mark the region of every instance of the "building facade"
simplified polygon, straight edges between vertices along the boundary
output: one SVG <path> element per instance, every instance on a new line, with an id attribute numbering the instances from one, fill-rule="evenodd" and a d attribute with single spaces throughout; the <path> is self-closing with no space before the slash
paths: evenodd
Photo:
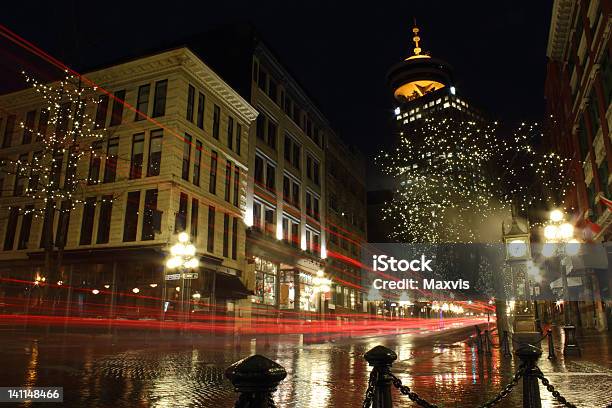
<path id="1" fill-rule="evenodd" d="M 327 159 L 338 150 L 339 140 L 316 104 L 250 25 L 231 25 L 207 32 L 188 41 L 235 89 L 257 109 L 259 116 L 250 133 L 249 168 L 253 169 L 247 189 L 247 256 L 252 264 L 256 278 L 254 308 L 264 315 L 282 312 L 289 315 L 309 316 L 335 313 L 337 299 L 335 293 L 347 293 L 349 298 L 358 285 L 358 278 L 351 280 L 343 279 L 330 259 L 329 246 L 330 234 L 335 236 L 341 226 L 333 226 L 327 204 L 330 197 L 331 181 Z M 356 187 L 363 186 L 364 162 L 360 159 L 352 161 Z M 365 196 L 359 194 L 350 199 L 360 201 L 354 204 L 355 208 L 365 207 Z M 358 311 L 358 301 L 346 307 L 353 312 Z M 364 238 L 365 224 L 364 219 L 359 237 Z M 353 293 L 353 299 L 360 299 L 359 294 Z M 349 248 L 348 253 L 355 257 Z"/>
<path id="2" fill-rule="evenodd" d="M 583 239 L 604 242 L 610 259 L 609 241 L 612 236 L 612 213 L 598 197 L 610 198 L 610 170 L 612 166 L 612 148 L 610 127 L 612 114 L 612 56 L 610 43 L 612 3 L 606 0 L 579 1 L 567 0 L 555 0 L 553 7 L 547 50 L 548 59 L 545 92 L 547 112 L 546 146 L 571 159 L 562 177 L 570 177 L 575 184 L 565 197 L 566 207 L 572 211 L 578 226 L 582 227 Z M 604 328 L 612 322 L 610 311 L 612 304 L 596 301 L 600 294 L 608 298 L 612 287 L 609 274 L 602 274 L 591 268 L 572 272 L 581 274 L 581 287 L 574 290 L 586 290 L 595 294 L 594 300 L 580 305 L 580 324 L 586 327 Z"/>
<path id="3" fill-rule="evenodd" d="M 250 275 L 245 256 L 247 189 L 250 129 L 258 113 L 251 105 L 187 48 L 177 48 L 88 73 L 84 76 L 98 86 L 99 104 L 87 108 L 87 113 L 106 134 L 92 149 L 101 155 L 87 154 L 78 161 L 76 172 L 83 181 L 77 190 L 82 203 L 68 213 L 60 283 L 72 288 L 69 303 L 75 313 L 87 314 L 89 305 L 97 303 L 108 304 L 117 316 L 158 317 L 160 310 L 172 311 L 181 297 L 194 300 L 192 311 L 216 309 L 219 313 L 240 316 L 249 314 L 250 303 L 247 299 L 255 285 L 254 276 Z M 0 256 L 0 277 L 38 283 L 46 279 L 41 239 L 46 217 L 30 217 L 22 210 L 43 205 L 23 194 L 23 180 L 3 171 L 0 201 L 0 230 L 4 243 Z M 42 142 L 23 137 L 20 121 L 42 130 L 42 101 L 34 90 L 28 89 L 0 97 L 0 134 L 4 135 L 0 158 L 33 160 Z M 183 231 L 188 233 L 200 265 L 187 287 L 167 277 L 165 265 L 169 248 Z M 35 290 L 18 285 L 5 289 L 12 296 L 32 296 Z M 61 183 L 66 176 L 66 157 L 59 157 Z M 55 217 L 52 228 L 57 231 L 60 217 Z"/>

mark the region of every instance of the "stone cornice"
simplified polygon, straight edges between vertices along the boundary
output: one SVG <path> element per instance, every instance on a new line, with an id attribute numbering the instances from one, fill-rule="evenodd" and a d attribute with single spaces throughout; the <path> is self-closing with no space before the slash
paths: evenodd
<path id="1" fill-rule="evenodd" d="M 563 59 L 564 53 L 568 40 L 571 29 L 571 23 L 572 13 L 576 3 L 576 0 L 555 0 L 553 6 L 548 41 L 547 52 L 547 56 L 553 60 L 560 61 Z"/>

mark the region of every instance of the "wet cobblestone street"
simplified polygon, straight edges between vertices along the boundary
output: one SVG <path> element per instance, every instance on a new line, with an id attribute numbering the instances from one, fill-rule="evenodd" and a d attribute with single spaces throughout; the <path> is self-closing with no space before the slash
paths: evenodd
<path id="1" fill-rule="evenodd" d="M 365 351 L 380 343 L 397 351 L 398 359 L 392 371 L 422 397 L 443 407 L 474 407 L 493 397 L 509 380 L 516 367 L 517 361 L 501 358 L 499 348 L 494 348 L 492 357 L 481 356 L 465 339 L 474 329 L 470 327 L 434 333 L 419 333 L 380 337 L 326 338 L 320 343 L 311 343 L 309 338 L 298 335 L 262 338 L 235 338 L 194 335 L 160 335 L 156 333 L 124 333 L 119 336 L 71 334 L 40 334 L 1 330 L 0 335 L 0 384 L 8 386 L 63 386 L 65 407 L 204 407 L 227 408 L 234 406 L 235 396 L 230 384 L 224 377 L 224 369 L 234 361 L 255 353 L 263 354 L 284 366 L 288 373 L 275 396 L 280 407 L 361 407 L 369 369 L 363 358 Z M 545 344 L 539 366 L 559 392 L 579 407 L 603 407 L 612 401 L 612 342 L 609 336 L 588 333 L 579 338 L 584 353 L 582 358 L 564 358 L 557 349 L 558 360 L 551 362 L 545 358 L 548 352 Z M 506 407 L 520 407 L 521 385 L 498 406 Z M 416 405 L 394 391 L 395 407 L 411 407 Z M 545 407 L 556 407 L 545 387 L 540 387 Z M 20 406 L 42 406 L 46 404 L 24 404 Z"/>

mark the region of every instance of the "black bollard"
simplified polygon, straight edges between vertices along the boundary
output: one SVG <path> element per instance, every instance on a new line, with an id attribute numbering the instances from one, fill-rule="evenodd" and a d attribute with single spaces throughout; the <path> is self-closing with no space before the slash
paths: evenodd
<path id="1" fill-rule="evenodd" d="M 553 336 L 551 328 L 547 330 L 548 342 L 548 359 L 553 360 L 551 359 L 556 359 Z"/>
<path id="2" fill-rule="evenodd" d="M 503 356 L 506 357 L 511 357 L 510 345 L 510 341 L 508 331 L 504 330 L 503 334 L 502 343 L 502 348 Z"/>
<path id="3" fill-rule="evenodd" d="M 581 356 L 581 351 L 577 342 L 576 337 L 576 327 L 572 325 L 563 326 L 564 334 L 564 338 L 563 355 L 566 356 L 572 354 L 576 355 Z"/>
<path id="4" fill-rule="evenodd" d="M 492 354 L 492 347 L 490 335 L 488 330 L 485 330 L 484 333 L 484 350 L 485 348 L 486 355 L 491 356 Z"/>
<path id="5" fill-rule="evenodd" d="M 228 367 L 224 375 L 230 380 L 234 387 L 236 392 L 241 393 L 238 400 L 235 405 L 235 408 L 272 408 L 275 406 L 272 398 L 272 394 L 276 389 L 278 385 L 287 375 L 286 370 L 279 364 L 261 355 L 253 355 L 237 362 Z"/>
<path id="6" fill-rule="evenodd" d="M 366 352 L 364 356 L 365 359 L 376 373 L 376 379 L 373 399 L 372 408 L 393 408 L 392 402 L 391 391 L 392 377 L 389 375 L 392 364 L 397 358 L 397 354 L 392 350 L 383 346 L 379 345 Z"/>
<path id="7" fill-rule="evenodd" d="M 541 408 L 541 402 L 539 390 L 539 380 L 537 375 L 540 371 L 536 364 L 542 353 L 540 349 L 530 344 L 523 344 L 516 352 L 516 353 L 525 369 L 523 376 L 523 408 Z"/>

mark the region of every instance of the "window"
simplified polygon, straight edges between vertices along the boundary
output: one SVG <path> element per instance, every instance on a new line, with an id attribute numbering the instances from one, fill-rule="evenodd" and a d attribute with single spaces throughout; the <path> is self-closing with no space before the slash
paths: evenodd
<path id="1" fill-rule="evenodd" d="M 114 93 L 114 97 L 112 110 L 111 115 L 110 126 L 115 126 L 121 124 L 122 120 L 124 104 L 125 96 L 125 90 L 119 90 Z"/>
<path id="2" fill-rule="evenodd" d="M 215 207 L 209 206 L 208 216 L 207 237 L 207 251 L 212 253 L 214 250 L 214 241 L 215 235 L 214 231 L 215 227 Z"/>
<path id="3" fill-rule="evenodd" d="M 338 212 L 338 208 L 337 197 L 335 194 L 331 193 L 330 192 L 329 201 L 329 206 L 334 212 Z"/>
<path id="4" fill-rule="evenodd" d="M 99 97 L 97 105 L 96 114 L 94 124 L 94 129 L 100 129 L 105 127 L 109 102 L 109 98 L 107 94 L 104 94 Z"/>
<path id="5" fill-rule="evenodd" d="M 283 216 L 283 239 L 286 243 L 291 245 L 297 248 L 299 241 L 299 223 L 296 219 Z"/>
<path id="6" fill-rule="evenodd" d="M 231 255 L 232 259 L 236 260 L 237 259 L 237 255 L 238 233 L 238 219 L 235 217 L 233 217 L 232 222 L 232 248 Z"/>
<path id="7" fill-rule="evenodd" d="M 94 141 L 91 147 L 90 160 L 88 176 L 87 183 L 91 185 L 99 183 L 101 160 L 99 153 L 102 147 L 102 141 Z"/>
<path id="8" fill-rule="evenodd" d="M 110 230 L 112 211 L 112 195 L 106 195 L 102 197 L 102 201 L 99 216 L 97 239 L 96 243 L 98 244 L 109 243 Z"/>
<path id="9" fill-rule="evenodd" d="M 300 187 L 298 182 L 297 182 L 287 175 L 284 175 L 283 180 L 283 198 L 286 202 L 291 204 L 299 208 L 299 195 Z"/>
<path id="10" fill-rule="evenodd" d="M 193 185 L 199 186 L 200 184 L 200 178 L 201 162 L 202 152 L 203 146 L 201 141 L 197 140 L 196 141 L 196 149 L 194 153 L 195 157 L 194 158 L 193 181 Z"/>
<path id="11" fill-rule="evenodd" d="M 264 161 L 262 157 L 258 156 L 255 157 L 255 162 L 254 179 L 257 184 L 262 185 L 263 185 L 264 173 Z"/>
<path id="12" fill-rule="evenodd" d="M 265 117 L 261 113 L 257 116 L 256 125 L 256 137 L 262 140 L 265 140 Z"/>
<path id="13" fill-rule="evenodd" d="M 283 199 L 288 202 L 291 202 L 291 182 L 288 176 L 284 174 L 283 179 Z"/>
<path id="14" fill-rule="evenodd" d="M 125 217 L 124 223 L 123 242 L 131 242 L 136 240 L 137 229 L 138 221 L 138 214 L 140 202 L 140 191 L 128 192 L 127 199 Z"/>
<path id="15" fill-rule="evenodd" d="M 205 95 L 199 91 L 198 95 L 198 99 L 197 118 L 197 125 L 200 129 L 204 129 L 204 123 L 205 101 Z"/>
<path id="16" fill-rule="evenodd" d="M 215 151 L 211 151 L 211 160 L 210 173 L 209 188 L 209 192 L 212 194 L 216 194 L 217 171 L 217 169 L 218 153 Z"/>
<path id="17" fill-rule="evenodd" d="M 228 148 L 233 151 L 233 140 L 234 122 L 232 117 L 228 115 L 228 119 L 227 138 Z"/>
<path id="18" fill-rule="evenodd" d="M 276 236 L 276 221 L 274 213 L 275 213 L 274 209 L 270 207 L 266 207 L 264 213 L 264 230 L 267 235 L 272 236 Z"/>
<path id="19" fill-rule="evenodd" d="M 271 121 L 268 121 L 268 132 L 267 143 L 272 149 L 276 149 L 277 129 L 277 124 Z"/>
<path id="20" fill-rule="evenodd" d="M 34 129 L 36 112 L 34 109 L 33 111 L 31 111 L 27 112 L 25 121 L 24 126 L 24 130 L 22 143 L 27 144 L 31 143 L 32 139 L 32 133 Z"/>
<path id="21" fill-rule="evenodd" d="M 107 155 L 105 163 L 104 178 L 104 183 L 113 182 L 116 180 L 118 148 L 119 144 L 119 139 L 120 138 L 117 137 L 109 139 L 107 147 Z"/>
<path id="22" fill-rule="evenodd" d="M 223 256 L 228 258 L 229 254 L 229 216 L 226 212 L 224 215 L 223 236 Z"/>
<path id="23" fill-rule="evenodd" d="M 92 197 L 87 197 L 84 204 L 83 209 L 81 228 L 79 243 L 81 245 L 88 245 L 92 243 L 92 237 L 94 220 L 96 200 L 96 196 Z"/>
<path id="24" fill-rule="evenodd" d="M 261 89 L 265 92 L 266 91 L 267 79 L 267 74 L 260 66 L 258 76 L 257 83 L 260 89 Z"/>
<path id="25" fill-rule="evenodd" d="M 18 161 L 16 168 L 15 181 L 13 195 L 16 196 L 22 196 L 25 192 L 25 184 L 28 179 L 29 175 L 27 174 L 28 158 L 28 154 L 23 154 L 19 156 Z"/>
<path id="26" fill-rule="evenodd" d="M 36 141 L 39 141 L 46 137 L 47 127 L 48 129 L 49 112 L 47 109 L 43 108 L 40 113 L 39 118 Z"/>
<path id="27" fill-rule="evenodd" d="M 147 176 L 158 176 L 160 173 L 162 150 L 162 143 L 163 131 L 160 129 L 151 131 L 150 136 L 148 157 Z"/>
<path id="28" fill-rule="evenodd" d="M 146 84 L 139 87 L 137 99 L 137 104 L 136 108 L 137 110 L 135 120 L 137 121 L 145 119 L 147 115 L 148 111 L 149 96 L 150 90 L 150 85 Z"/>
<path id="29" fill-rule="evenodd" d="M 214 105 L 213 120 L 213 127 L 212 132 L 213 136 L 215 139 L 219 139 L 220 119 L 220 107 L 216 105 Z"/>
<path id="30" fill-rule="evenodd" d="M 226 163 L 225 182 L 225 188 L 224 197 L 225 201 L 230 202 L 231 198 L 231 185 L 232 165 L 229 159 Z"/>
<path id="31" fill-rule="evenodd" d="M 278 95 L 277 85 L 276 81 L 272 78 L 270 77 L 268 85 L 268 95 L 274 102 L 278 104 L 278 100 L 277 93 Z"/>
<path id="32" fill-rule="evenodd" d="M 165 114 L 167 88 L 168 80 L 165 80 L 155 82 L 155 90 L 153 106 L 153 110 L 152 117 L 157 117 L 164 116 Z"/>
<path id="33" fill-rule="evenodd" d="M 307 177 L 311 180 L 317 185 L 320 185 L 320 166 L 318 161 L 313 158 L 309 155 L 307 155 Z"/>
<path id="34" fill-rule="evenodd" d="M 300 169 L 300 158 L 301 146 L 286 133 L 284 143 L 284 157 L 286 161 L 292 164 L 295 168 Z"/>
<path id="35" fill-rule="evenodd" d="M 20 207 L 11 207 L 9 212 L 9 216 L 8 216 L 6 229 L 5 238 L 3 249 L 6 251 L 13 249 L 16 232 L 19 213 Z"/>
<path id="36" fill-rule="evenodd" d="M 157 211 L 158 189 L 150 189 L 145 191 L 145 198 L 143 214 L 141 234 L 141 240 L 145 241 L 148 240 L 153 240 L 155 237 L 155 232 L 160 230 L 156 218 Z"/>
<path id="37" fill-rule="evenodd" d="M 187 104 L 186 119 L 191 122 L 193 122 L 194 106 L 195 92 L 195 88 L 191 85 L 189 85 L 188 88 Z"/>
<path id="38" fill-rule="evenodd" d="M 199 208 L 199 204 L 198 199 L 194 198 L 192 198 L 191 214 L 190 227 L 190 233 L 193 240 L 195 241 L 197 240 L 198 232 L 198 226 Z"/>
<path id="39" fill-rule="evenodd" d="M 320 234 L 317 232 L 307 229 L 306 232 L 306 247 L 307 252 L 309 252 L 318 256 L 319 255 L 320 247 Z"/>
<path id="40" fill-rule="evenodd" d="M 176 214 L 175 223 L 175 233 L 186 231 L 187 210 L 188 200 L 187 194 L 183 193 L 180 193 L 179 206 L 178 210 Z"/>
<path id="41" fill-rule="evenodd" d="M 241 154 L 241 139 L 242 131 L 241 124 L 239 123 L 237 123 L 236 132 L 236 152 L 239 157 Z"/>
<path id="42" fill-rule="evenodd" d="M 132 150 L 130 166 L 130 172 L 129 179 L 135 179 L 140 178 L 142 174 L 143 159 L 144 147 L 144 140 L 145 136 L 144 133 L 139 133 L 134 135 L 133 134 L 132 146 Z"/>
<path id="43" fill-rule="evenodd" d="M 183 147 L 182 170 L 182 179 L 187 180 L 189 179 L 190 155 L 191 153 L 192 138 L 189 134 L 186 133 L 183 142 Z"/>
<path id="44" fill-rule="evenodd" d="M 271 192 L 275 192 L 276 189 L 275 184 L 275 168 L 271 163 L 267 163 L 266 166 L 266 188 Z"/>
<path id="45" fill-rule="evenodd" d="M 239 196 L 240 180 L 239 182 L 240 174 L 240 170 L 238 166 L 234 166 L 234 193 L 233 202 L 234 206 L 239 206 Z"/>
<path id="46" fill-rule="evenodd" d="M 16 115 L 9 115 L 7 118 L 5 128 L 3 141 L 2 146 L 3 148 L 10 147 L 11 145 L 14 130 L 16 118 Z"/>
<path id="47" fill-rule="evenodd" d="M 24 210 L 24 214 L 22 220 L 17 248 L 18 250 L 22 249 L 26 249 L 28 244 L 30 235 L 33 217 L 34 205 L 27 205 Z"/>
<path id="48" fill-rule="evenodd" d="M 310 192 L 306 191 L 306 211 L 307 215 L 311 216 L 317 220 L 319 220 L 319 198 Z"/>
<path id="49" fill-rule="evenodd" d="M 262 230 L 262 222 L 261 218 L 262 212 L 262 204 L 258 202 L 254 202 L 253 207 L 253 227 L 258 230 Z"/>
<path id="50" fill-rule="evenodd" d="M 298 183 L 294 182 L 292 188 L 292 204 L 298 208 L 300 208 L 300 186 Z"/>
<path id="51" fill-rule="evenodd" d="M 276 149 L 277 125 L 262 113 L 257 116 L 256 129 L 256 136 L 263 141 L 269 146 L 273 149 Z"/>
<path id="52" fill-rule="evenodd" d="M 276 305 L 276 283 L 278 272 L 278 267 L 275 263 L 256 257 L 255 260 L 255 289 L 254 294 L 255 302 L 265 304 L 272 305 Z"/>

